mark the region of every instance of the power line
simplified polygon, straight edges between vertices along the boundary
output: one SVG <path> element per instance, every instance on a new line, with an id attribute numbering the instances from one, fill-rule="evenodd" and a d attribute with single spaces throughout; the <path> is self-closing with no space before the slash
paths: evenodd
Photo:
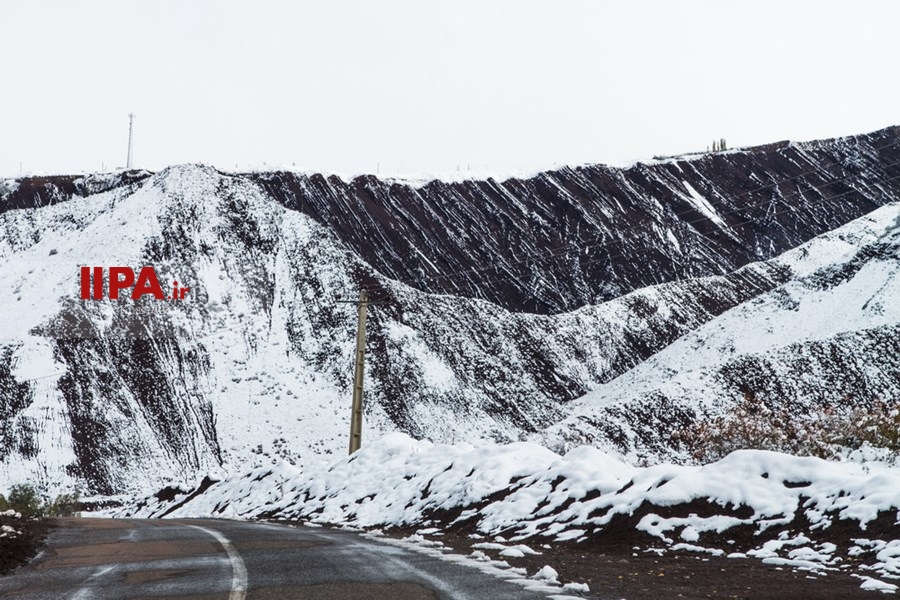
<path id="1" fill-rule="evenodd" d="M 425 277 L 417 280 L 391 278 L 389 280 L 413 287 L 465 275 L 474 275 L 534 262 L 548 261 L 571 252 L 585 252 L 590 249 L 600 250 L 621 245 L 625 240 L 621 238 L 602 243 L 594 243 L 604 234 L 600 233 L 579 244 L 568 244 L 555 248 L 527 254 L 518 259 L 480 267 L 472 267 Z M 864 176 L 864 172 L 837 178 L 830 181 L 785 195 L 778 199 L 768 198 L 716 213 L 720 216 L 736 214 L 761 205 L 787 201 L 792 198 L 855 178 Z M 801 174 L 725 198 L 733 200 L 742 196 L 781 185 L 818 171 L 811 170 Z M 490 283 L 510 279 L 516 276 L 511 273 L 490 277 L 480 278 L 477 283 Z M 705 216 L 681 222 L 677 224 L 689 226 L 708 221 L 708 217 Z M 728 224 L 729 227 L 737 227 L 757 222 L 757 218 Z M 617 230 L 625 234 L 639 229 L 643 224 L 638 224 Z M 389 290 L 383 284 L 368 285 L 370 291 Z M 868 183 L 875 185 L 893 181 L 896 177 L 880 179 Z M 588 262 L 621 257 L 625 255 L 617 254 L 588 260 Z M 832 200 L 860 190 L 853 189 L 830 197 Z M 696 211 L 696 208 L 674 213 L 674 218 Z M 880 167 L 886 169 L 900 164 L 900 160 Z M 874 150 L 881 150 L 900 144 L 898 141 Z M 37 261 L 45 259 L 22 259 L 16 260 L 25 261 Z M 784 214 L 778 212 L 770 214 Z"/>

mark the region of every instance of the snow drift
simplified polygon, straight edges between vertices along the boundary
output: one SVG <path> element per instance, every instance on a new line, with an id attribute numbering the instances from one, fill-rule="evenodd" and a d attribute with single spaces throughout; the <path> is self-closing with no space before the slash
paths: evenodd
<path id="1" fill-rule="evenodd" d="M 520 443 L 475 448 L 467 444 L 437 445 L 394 433 L 327 467 L 299 471 L 285 464 L 232 476 L 201 491 L 182 484 L 145 499 L 139 505 L 111 511 L 115 516 L 268 518 L 357 527 L 414 526 L 455 528 L 516 541 L 567 542 L 582 544 L 638 544 L 643 547 L 730 555 L 736 558 L 755 557 L 771 563 L 818 571 L 849 569 L 861 575 L 900 580 L 900 540 L 895 539 L 900 519 L 900 469 L 882 464 L 839 463 L 762 451 L 738 451 L 719 461 L 703 466 L 658 465 L 634 468 L 594 448 L 580 447 L 560 456 L 536 444 Z"/>

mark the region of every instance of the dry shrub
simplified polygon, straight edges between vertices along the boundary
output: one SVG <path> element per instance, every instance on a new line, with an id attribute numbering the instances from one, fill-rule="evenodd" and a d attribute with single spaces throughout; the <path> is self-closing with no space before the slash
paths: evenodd
<path id="1" fill-rule="evenodd" d="M 674 432 L 673 438 L 687 447 L 695 460 L 703 463 L 715 461 L 738 449 L 756 449 L 776 451 L 790 454 L 814 456 L 829 459 L 836 459 L 864 446 L 888 450 L 895 456 L 900 454 L 900 412 L 895 403 L 877 401 L 864 408 L 840 409 L 831 407 L 817 414 L 799 416 L 784 409 L 774 409 L 750 392 L 746 392 L 743 399 L 729 413 L 697 422 L 694 428 Z"/>

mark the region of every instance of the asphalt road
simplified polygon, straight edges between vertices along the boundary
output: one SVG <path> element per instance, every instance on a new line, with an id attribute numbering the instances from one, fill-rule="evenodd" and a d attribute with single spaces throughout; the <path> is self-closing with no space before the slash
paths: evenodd
<path id="1" fill-rule="evenodd" d="M 377 600 L 446 599 L 534 599 L 547 597 L 473 568 L 343 531 L 218 520 L 82 519 L 60 519 L 60 527 L 50 534 L 45 550 L 29 565 L 0 580 L 0 598 L 69 600 L 158 598 L 252 600 L 285 599 L 347 600 L 356 598 Z"/>

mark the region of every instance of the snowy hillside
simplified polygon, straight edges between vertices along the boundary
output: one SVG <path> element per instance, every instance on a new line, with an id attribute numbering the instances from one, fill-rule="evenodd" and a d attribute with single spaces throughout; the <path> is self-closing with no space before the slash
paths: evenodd
<path id="1" fill-rule="evenodd" d="M 895 404 L 900 396 L 900 266 L 900 203 L 894 203 L 782 255 L 770 263 L 789 269 L 792 275 L 787 282 L 734 308 L 689 333 L 637 367 L 570 404 L 572 414 L 542 437 L 550 445 L 606 439 L 609 448 L 653 461 L 675 456 L 675 444 L 668 438 L 675 429 L 689 427 L 696 417 L 723 413 L 748 394 L 799 417 L 830 407 L 846 409 L 879 401 Z"/>
<path id="2" fill-rule="evenodd" d="M 379 281 L 390 304 L 374 309 L 370 323 L 367 426 L 371 432 L 398 430 L 437 440 L 510 440 L 553 424 L 565 415 L 565 403 L 631 367 L 716 314 L 778 284 L 783 273 L 765 266 L 751 267 L 730 276 L 675 283 L 636 292 L 611 302 L 554 317 L 509 312 L 486 302 L 426 294 L 381 278 L 310 217 L 272 203 L 253 183 L 199 166 L 173 167 L 140 183 L 34 210 L 8 212 L 0 216 L 2 273 L 10 283 L 0 294 L 10 317 L 3 329 L 3 465 L 7 480 L 35 480 L 51 489 L 75 484 L 100 494 L 147 489 L 171 478 L 281 458 L 300 464 L 344 450 L 355 318 L 351 307 L 333 302 L 336 294 Z M 79 265 L 154 265 L 162 281 L 177 280 L 192 288 L 195 300 L 165 303 L 79 300 Z"/>
<path id="3" fill-rule="evenodd" d="M 895 204 L 772 261 L 747 263 L 791 247 L 897 198 L 898 129 L 868 135 L 800 145 L 787 144 L 618 170 L 585 168 L 564 182 L 552 173 L 508 182 L 409 183 L 308 177 L 279 189 L 287 174 L 228 175 L 203 166 L 181 165 L 162 171 L 4 181 L 0 187 L 0 304 L 0 486 L 28 480 L 51 492 L 76 487 L 91 495 L 151 491 L 173 479 L 191 480 L 280 461 L 307 467 L 345 453 L 355 324 L 354 307 L 334 302 L 337 294 L 353 295 L 361 285 L 374 286 L 387 304 L 372 308 L 369 328 L 364 441 L 393 430 L 441 443 L 509 442 L 533 437 L 560 449 L 586 442 L 632 456 L 679 457 L 668 435 L 745 388 L 786 390 L 783 399 L 804 410 L 845 399 L 838 391 L 854 390 L 853 403 L 888 397 L 897 390 L 895 284 Z M 192 289 L 186 301 L 80 300 L 79 271 L 84 266 L 153 265 L 164 287 L 176 281 Z M 416 264 L 440 256 L 439 270 L 494 264 L 517 282 L 513 287 L 486 273 L 468 271 L 473 286 L 439 286 Z M 620 250 L 589 244 L 585 261 L 560 267 L 552 250 L 559 241 L 610 240 L 613 230 Z M 846 297 L 864 297 L 873 302 L 846 308 L 854 318 L 828 319 Z M 542 315 L 507 309 L 521 301 L 545 312 L 578 305 L 569 312 Z M 487 185 L 499 196 L 465 196 Z M 834 356 L 863 356 L 859 364 L 833 361 Z M 412 285 L 387 278 L 385 272 L 409 278 Z"/>

